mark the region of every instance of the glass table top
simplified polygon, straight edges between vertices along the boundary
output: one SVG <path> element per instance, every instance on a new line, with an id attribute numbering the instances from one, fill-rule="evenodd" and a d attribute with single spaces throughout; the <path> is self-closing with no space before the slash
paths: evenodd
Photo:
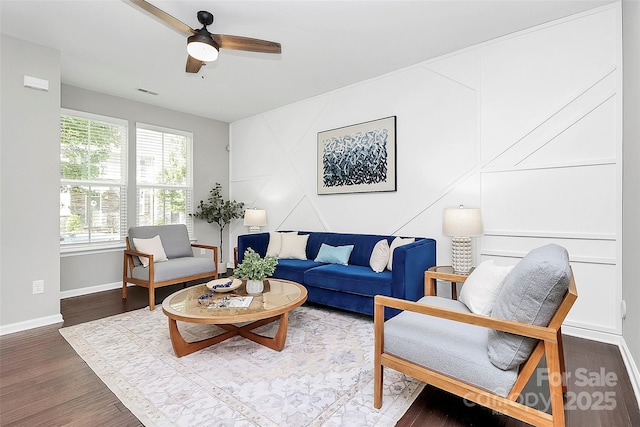
<path id="1" fill-rule="evenodd" d="M 264 290 L 262 294 L 250 296 L 246 293 L 245 284 L 231 292 L 225 293 L 213 292 L 208 289 L 205 284 L 196 285 L 179 291 L 166 298 L 162 305 L 163 311 L 167 316 L 180 320 L 203 323 L 234 323 L 266 318 L 286 312 L 306 302 L 307 292 L 304 287 L 294 282 L 271 278 L 264 281 Z"/>

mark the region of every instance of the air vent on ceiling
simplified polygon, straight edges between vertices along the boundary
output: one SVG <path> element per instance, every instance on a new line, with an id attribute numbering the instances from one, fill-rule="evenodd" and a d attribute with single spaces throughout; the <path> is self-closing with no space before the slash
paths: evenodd
<path id="1" fill-rule="evenodd" d="M 143 93 L 149 94 L 152 95 L 158 95 L 158 93 L 141 88 L 138 88 L 137 90 Z"/>

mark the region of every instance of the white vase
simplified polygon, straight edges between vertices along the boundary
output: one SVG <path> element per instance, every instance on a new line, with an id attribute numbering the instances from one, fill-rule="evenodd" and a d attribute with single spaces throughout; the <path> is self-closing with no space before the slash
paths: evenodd
<path id="1" fill-rule="evenodd" d="M 246 286 L 246 290 L 248 294 L 253 295 L 261 294 L 262 293 L 264 289 L 264 285 L 262 280 L 247 280 Z"/>

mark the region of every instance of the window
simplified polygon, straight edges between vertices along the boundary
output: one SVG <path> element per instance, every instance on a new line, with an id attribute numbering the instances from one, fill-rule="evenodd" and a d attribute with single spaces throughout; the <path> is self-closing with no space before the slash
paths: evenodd
<path id="1" fill-rule="evenodd" d="M 120 245 L 124 242 L 127 226 L 126 216 L 127 172 L 127 121 L 63 109 L 60 124 L 60 242 L 63 249 Z"/>
<path id="2" fill-rule="evenodd" d="M 136 168 L 137 190 L 137 225 L 160 225 L 181 223 L 186 224 L 191 237 L 193 220 L 188 214 L 192 211 L 192 134 L 184 132 L 138 123 L 136 131 Z"/>

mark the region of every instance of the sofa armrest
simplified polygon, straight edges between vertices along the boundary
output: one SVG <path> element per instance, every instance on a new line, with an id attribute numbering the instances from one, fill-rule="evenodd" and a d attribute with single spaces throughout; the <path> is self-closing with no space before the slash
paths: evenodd
<path id="1" fill-rule="evenodd" d="M 392 297 L 408 300 L 415 301 L 424 296 L 424 272 L 431 267 L 436 265 L 436 241 L 433 239 L 420 239 L 413 243 L 395 248 L 393 256 L 392 277 Z"/>
<path id="2" fill-rule="evenodd" d="M 258 233 L 242 235 L 238 235 L 238 263 L 241 263 L 243 260 L 245 251 L 249 248 L 251 248 L 262 257 L 266 255 L 269 239 L 270 234 L 268 233 Z"/>

